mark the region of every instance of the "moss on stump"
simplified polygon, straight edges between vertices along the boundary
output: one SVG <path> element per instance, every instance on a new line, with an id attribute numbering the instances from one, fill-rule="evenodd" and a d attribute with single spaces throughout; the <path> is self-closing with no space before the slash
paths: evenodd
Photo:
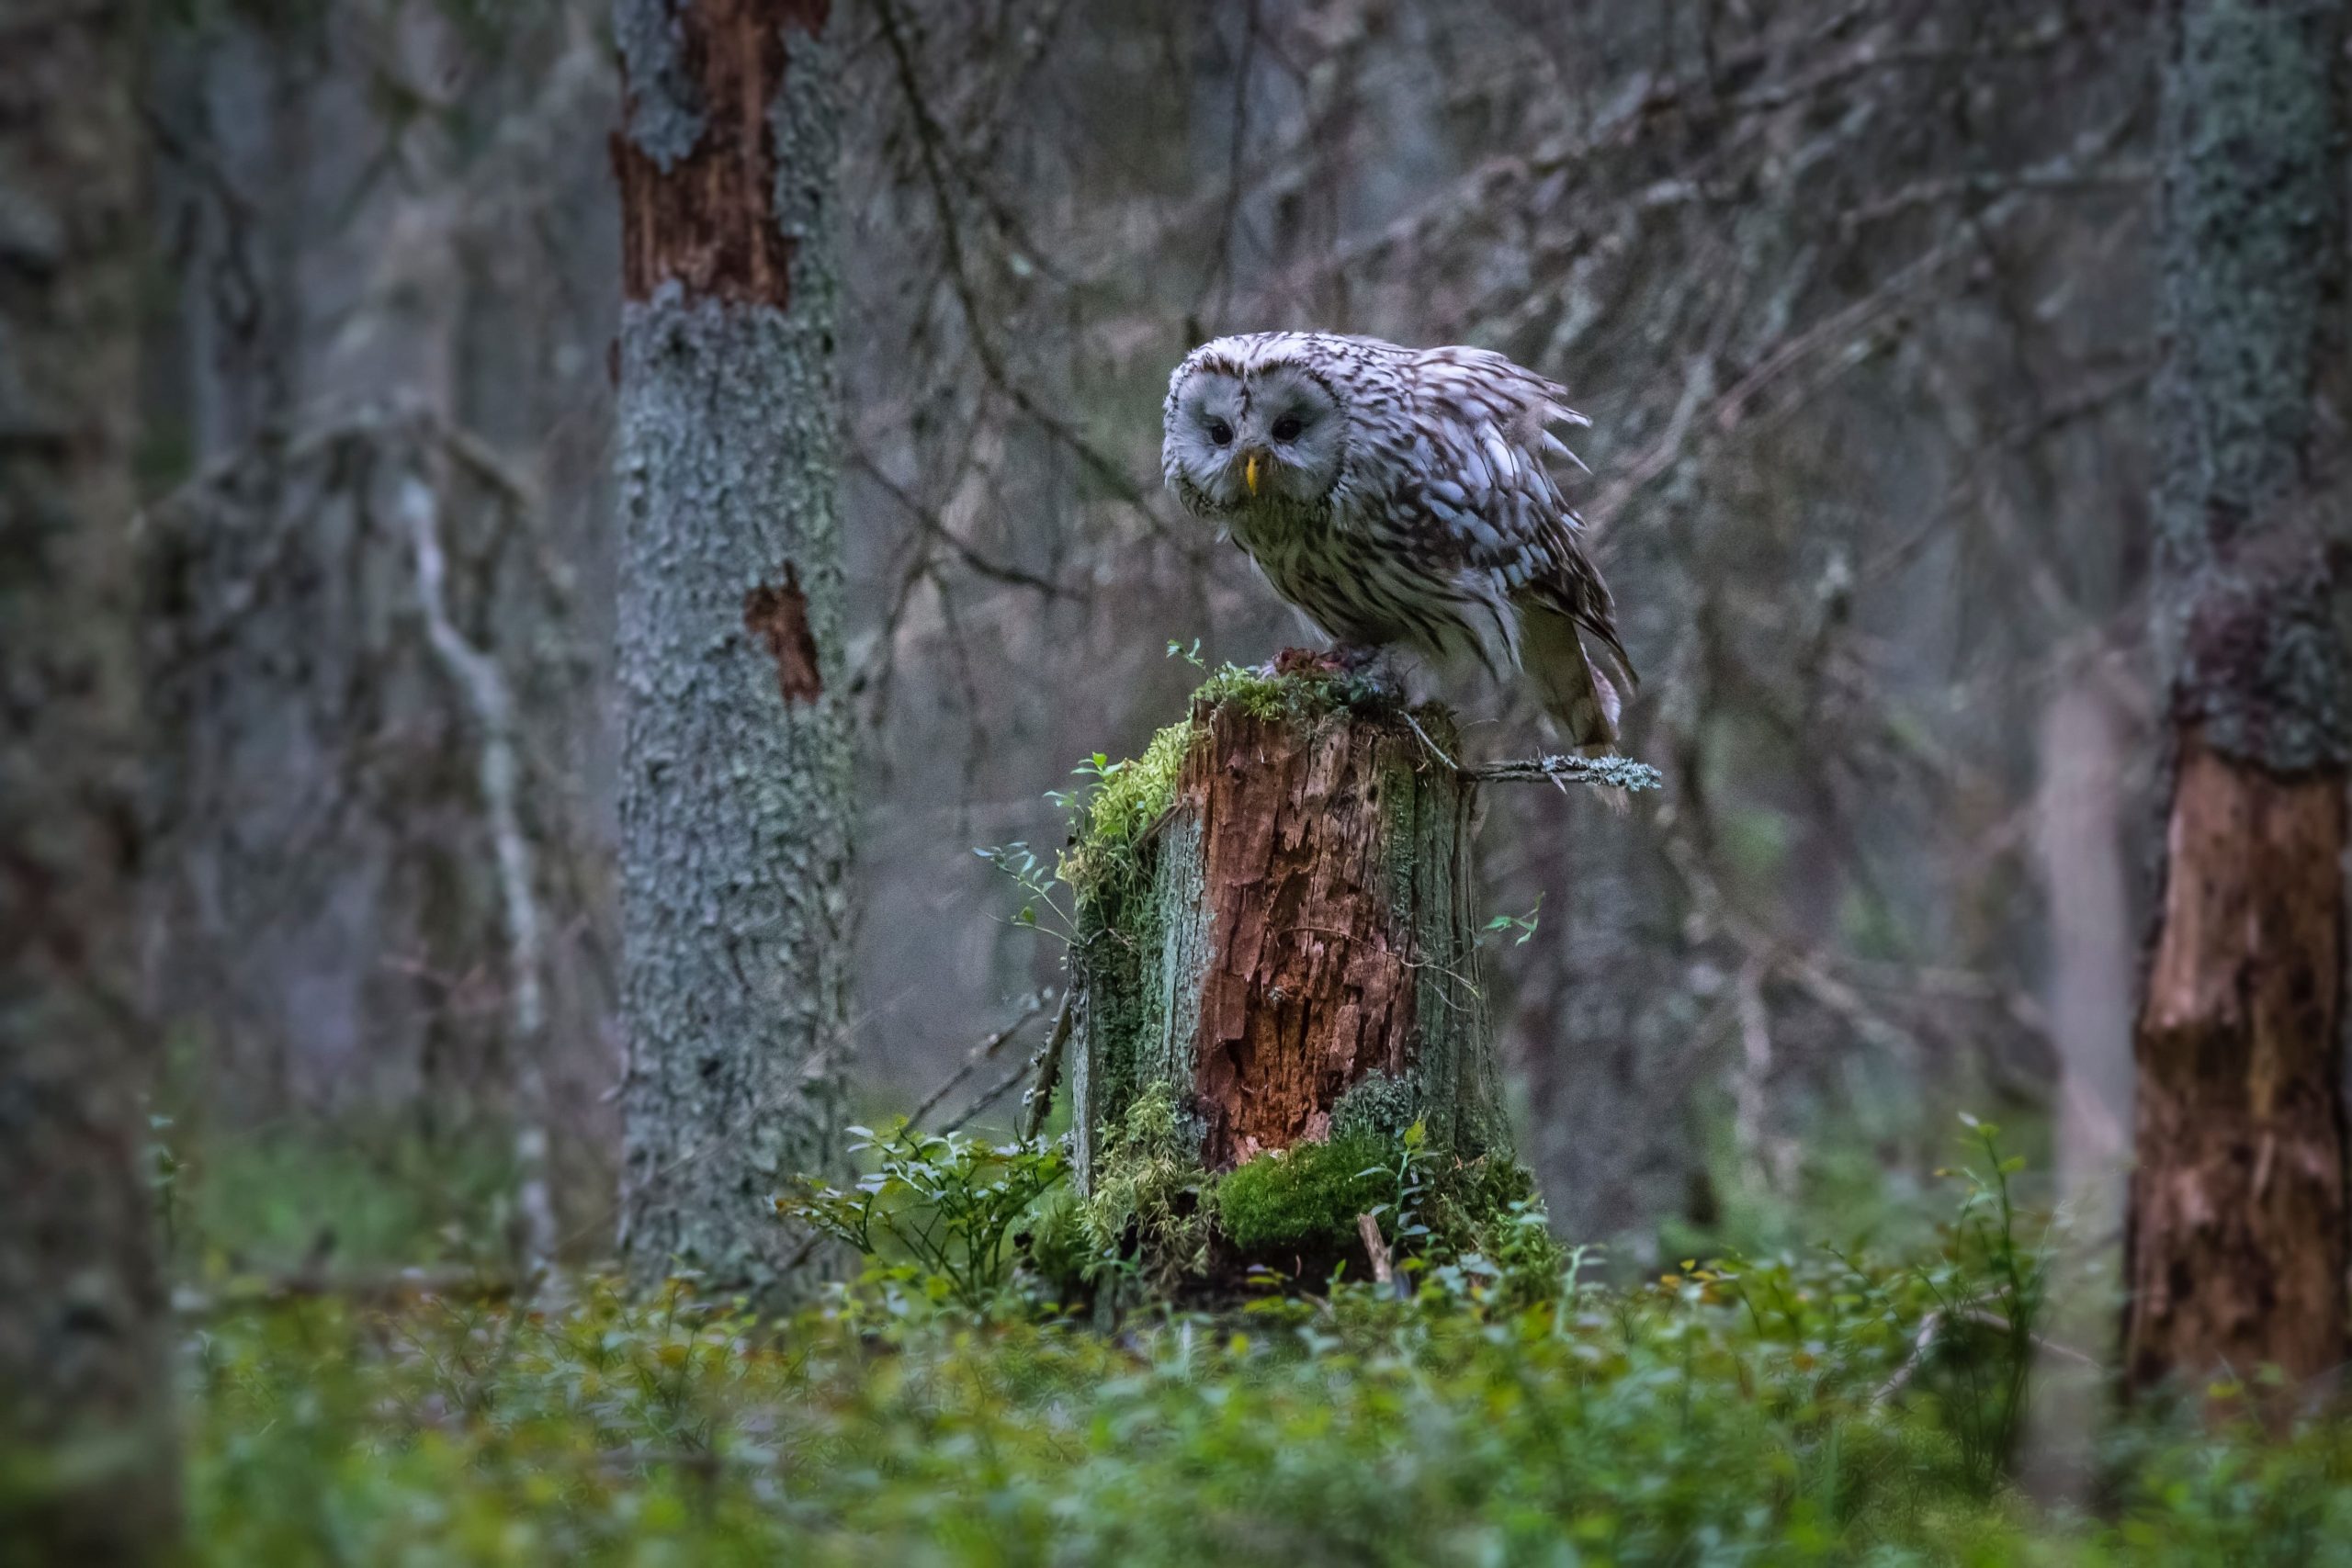
<path id="1" fill-rule="evenodd" d="M 1077 1179 L 1091 1207 L 1131 1186 L 1136 1111 L 1152 1125 L 1155 1167 L 1175 1154 L 1196 1173 L 1190 1211 L 1213 1223 L 1209 1253 L 1186 1259 L 1192 1271 L 1356 1251 L 1355 1215 L 1396 1200 L 1396 1180 L 1362 1174 L 1395 1161 L 1411 1127 L 1434 1168 L 1512 1172 L 1499 1186 L 1524 1192 L 1525 1179 L 1513 1159 L 1489 1025 L 1476 980 L 1476 917 L 1471 896 L 1471 787 L 1447 759 L 1459 748 L 1452 716 L 1435 705 L 1407 711 L 1379 689 L 1300 659 L 1272 676 L 1227 669 L 1195 693 L 1187 719 L 1160 732 L 1140 759 L 1114 770 L 1086 804 L 1062 873 L 1078 896 L 1070 1076 Z"/>

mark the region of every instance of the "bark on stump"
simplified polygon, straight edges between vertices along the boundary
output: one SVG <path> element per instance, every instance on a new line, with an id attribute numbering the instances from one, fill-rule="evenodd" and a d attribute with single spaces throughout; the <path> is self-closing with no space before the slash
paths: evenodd
<path id="1" fill-rule="evenodd" d="M 1476 922 L 1470 891 L 1472 785 L 1447 759 L 1458 749 L 1450 717 L 1433 705 L 1408 714 L 1379 701 L 1351 708 L 1347 682 L 1285 677 L 1197 696 L 1188 723 L 1164 734 L 1136 769 L 1158 775 L 1125 784 L 1126 840 L 1099 805 L 1075 855 L 1080 939 L 1073 956 L 1072 1094 L 1076 1168 L 1081 1190 L 1092 1191 L 1109 1133 L 1153 1086 L 1165 1084 L 1210 1175 L 1352 1126 L 1394 1135 L 1420 1121 L 1431 1150 L 1455 1160 L 1512 1157 L 1497 1062 L 1476 977 Z"/>

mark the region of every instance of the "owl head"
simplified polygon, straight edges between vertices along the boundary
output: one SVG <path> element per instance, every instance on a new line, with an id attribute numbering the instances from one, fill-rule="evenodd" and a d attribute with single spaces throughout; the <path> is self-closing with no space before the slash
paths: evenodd
<path id="1" fill-rule="evenodd" d="M 1309 505 L 1326 500 L 1343 479 L 1349 457 L 1347 407 L 1339 385 L 1310 362 L 1310 347 L 1297 333 L 1262 333 L 1216 339 L 1194 349 L 1174 371 L 1164 410 L 1163 475 L 1189 509 L 1204 516 L 1220 516 L 1292 502 Z"/>

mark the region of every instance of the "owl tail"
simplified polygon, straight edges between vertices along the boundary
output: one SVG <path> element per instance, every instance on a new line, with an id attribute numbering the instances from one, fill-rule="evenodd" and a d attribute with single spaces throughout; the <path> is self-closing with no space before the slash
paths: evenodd
<path id="1" fill-rule="evenodd" d="M 1599 754 L 1614 746 L 1623 700 L 1613 682 L 1588 658 L 1577 624 L 1570 616 L 1542 606 L 1524 606 L 1520 618 L 1520 651 L 1522 667 L 1536 684 L 1544 706 L 1561 731 L 1563 739 L 1586 755 Z"/>
<path id="2" fill-rule="evenodd" d="M 1523 610 L 1521 621 L 1521 651 L 1523 667 L 1537 685 L 1544 708 L 1561 732 L 1563 739 L 1587 757 L 1612 751 L 1623 702 L 1617 685 L 1586 653 L 1577 623 L 1571 617 L 1547 609 L 1532 607 Z M 1607 787 L 1594 791 L 1601 807 L 1620 818 L 1630 812 L 1630 799 L 1622 788 Z"/>

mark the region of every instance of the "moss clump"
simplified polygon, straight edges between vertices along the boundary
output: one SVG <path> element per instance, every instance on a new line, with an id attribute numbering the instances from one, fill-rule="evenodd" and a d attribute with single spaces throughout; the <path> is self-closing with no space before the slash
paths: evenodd
<path id="1" fill-rule="evenodd" d="M 1141 1277 L 1164 1291 L 1182 1277 L 1200 1274 L 1206 1267 L 1211 1223 L 1201 1191 L 1205 1178 L 1198 1163 L 1198 1133 L 1177 1109 L 1172 1090 L 1163 1080 L 1149 1085 L 1106 1139 L 1083 1215 L 1087 1239 L 1099 1268 L 1105 1262 L 1131 1256 Z"/>
<path id="2" fill-rule="evenodd" d="M 1264 1154 L 1231 1172 L 1219 1182 L 1214 1194 L 1218 1228 L 1243 1253 L 1350 1245 L 1357 1235 L 1357 1216 L 1396 1200 L 1396 1143 L 1377 1136 L 1358 1134 Z"/>
<path id="3" fill-rule="evenodd" d="M 1227 663 L 1193 692 L 1193 703 L 1212 707 L 1233 705 L 1252 716 L 1265 721 L 1287 716 L 1312 716 L 1338 706 L 1333 697 L 1334 679 L 1319 671 L 1302 673 L 1269 673 Z"/>
<path id="4" fill-rule="evenodd" d="M 1408 1129 L 1419 1118 L 1417 1091 L 1409 1081 L 1374 1070 L 1345 1090 L 1332 1108 L 1331 1134 L 1334 1140 L 1370 1136 L 1393 1144 L 1402 1140 Z"/>
<path id="5" fill-rule="evenodd" d="M 1057 873 L 1085 904 L 1122 898 L 1138 884 L 1136 844 L 1172 804 L 1177 778 L 1194 728 L 1186 720 L 1158 731 L 1140 758 L 1106 765 L 1098 756 L 1092 766 L 1102 782 L 1079 807 L 1070 848 L 1064 853 Z"/>

